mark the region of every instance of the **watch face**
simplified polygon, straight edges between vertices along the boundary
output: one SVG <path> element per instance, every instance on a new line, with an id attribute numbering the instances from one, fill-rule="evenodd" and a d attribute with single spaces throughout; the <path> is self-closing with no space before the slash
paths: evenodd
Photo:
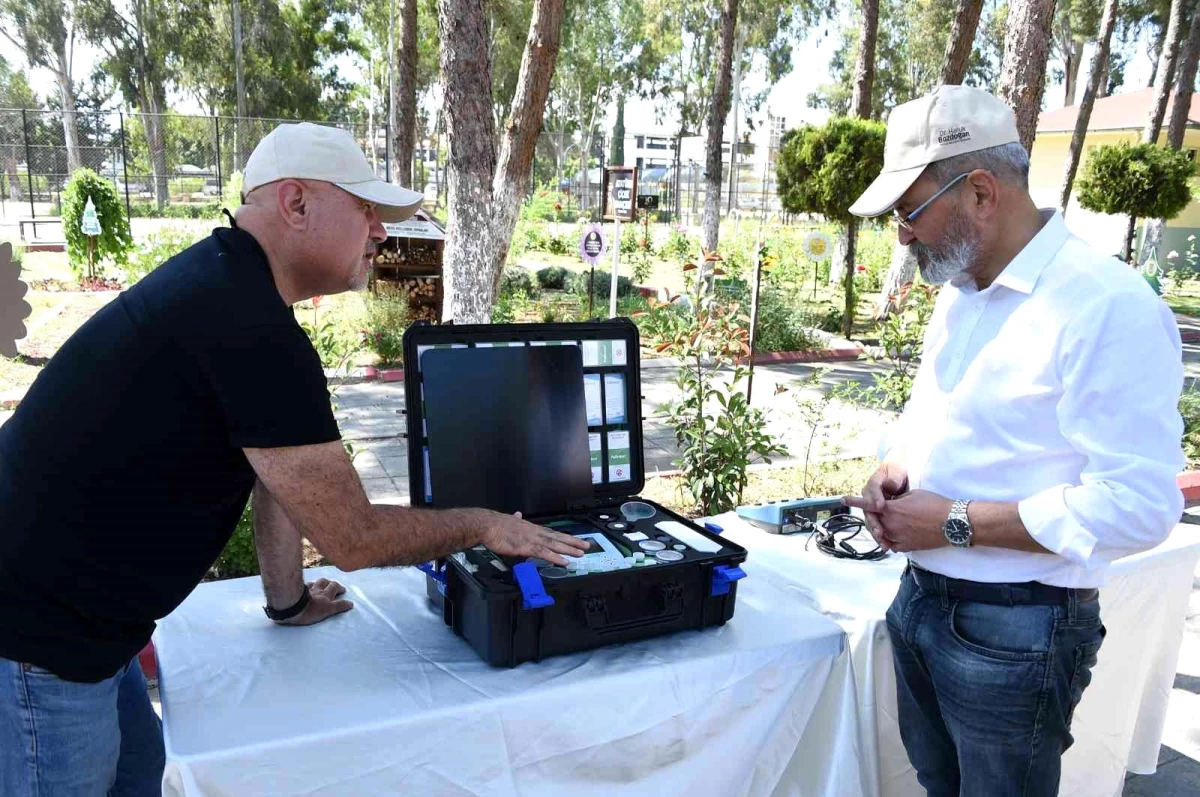
<path id="1" fill-rule="evenodd" d="M 952 545 L 965 545 L 969 543 L 971 538 L 971 529 L 968 523 L 959 519 L 949 519 L 944 525 L 944 532 L 947 539 Z"/>

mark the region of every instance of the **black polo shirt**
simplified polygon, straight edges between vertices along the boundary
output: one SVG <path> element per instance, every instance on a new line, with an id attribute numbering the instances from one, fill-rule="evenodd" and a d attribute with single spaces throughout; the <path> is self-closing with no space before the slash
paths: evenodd
<path id="1" fill-rule="evenodd" d="M 166 262 L 87 321 L 46 365 L 11 419 L 0 428 L 0 657 L 44 667 L 69 680 L 93 682 L 112 676 L 148 642 L 157 620 L 171 612 L 197 584 L 229 541 L 256 478 L 241 448 L 319 444 L 339 439 L 319 358 L 276 288 L 263 250 L 249 232 L 219 228 L 210 236 Z"/>

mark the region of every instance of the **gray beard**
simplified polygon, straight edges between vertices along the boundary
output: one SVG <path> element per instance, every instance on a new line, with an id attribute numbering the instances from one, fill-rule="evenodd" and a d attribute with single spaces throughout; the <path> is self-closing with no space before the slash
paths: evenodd
<path id="1" fill-rule="evenodd" d="M 928 283 L 940 285 L 949 281 L 970 268 L 979 258 L 981 247 L 979 237 L 962 215 L 956 212 L 949 221 L 942 242 L 934 248 L 915 241 L 909 245 L 918 259 L 918 267 L 923 280 Z"/>

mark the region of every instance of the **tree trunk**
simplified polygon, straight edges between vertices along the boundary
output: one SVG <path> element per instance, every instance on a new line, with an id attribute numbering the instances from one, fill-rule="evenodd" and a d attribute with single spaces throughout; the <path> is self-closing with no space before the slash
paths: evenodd
<path id="1" fill-rule="evenodd" d="M 1123 247 L 1122 258 L 1126 263 L 1131 263 L 1133 241 L 1135 233 L 1137 220 L 1136 217 L 1130 216 L 1127 227 L 1125 239 Z"/>
<path id="2" fill-rule="evenodd" d="M 1111 54 L 1110 57 L 1110 61 L 1104 64 L 1099 87 L 1098 86 L 1097 98 L 1100 99 L 1109 96 L 1108 81 L 1111 64 Z"/>
<path id="3" fill-rule="evenodd" d="M 720 21 L 720 45 L 714 94 L 711 101 L 707 135 L 706 172 L 706 196 L 703 221 L 703 234 L 704 248 L 709 251 L 716 251 L 719 238 L 720 208 L 722 183 L 722 145 L 725 123 L 730 107 L 732 65 L 738 9 L 738 0 L 724 0 Z M 732 165 L 732 150 L 737 147 L 734 140 L 731 147 L 731 169 Z"/>
<path id="4" fill-rule="evenodd" d="M 1161 61 L 1168 30 L 1168 25 L 1160 23 L 1158 26 L 1158 31 L 1154 43 L 1149 46 L 1148 52 L 1153 61 L 1152 68 L 1146 87 L 1150 88 L 1154 87 Z"/>
<path id="5" fill-rule="evenodd" d="M 535 0 L 530 26 L 513 101 L 497 159 L 488 47 L 488 28 L 482 0 L 441 0 L 439 7 L 440 56 L 447 130 L 450 140 L 449 217 L 444 256 L 445 290 L 443 318 L 460 324 L 488 322 L 500 275 L 506 258 L 521 201 L 527 191 L 534 152 L 559 46 L 564 0 Z"/>
<path id="6" fill-rule="evenodd" d="M 1178 57 L 1186 24 L 1184 20 L 1185 0 L 1172 0 L 1169 15 L 1169 19 L 1161 54 L 1156 68 L 1157 92 L 1142 135 L 1142 142 L 1153 143 L 1157 142 L 1169 100 Z"/>
<path id="7" fill-rule="evenodd" d="M 872 96 L 875 68 L 875 54 L 878 28 L 879 0 L 862 0 L 859 47 L 854 76 L 854 86 L 850 110 L 852 116 L 863 119 L 870 119 L 872 115 Z"/>
<path id="8" fill-rule="evenodd" d="M 829 285 L 838 285 L 842 280 L 844 267 L 847 255 L 846 251 L 848 246 L 846 235 L 846 228 L 839 228 L 834 238 L 830 261 Z"/>
<path id="9" fill-rule="evenodd" d="M 1060 199 L 1059 206 L 1065 214 L 1068 205 L 1093 107 L 1103 75 L 1103 66 L 1108 60 L 1112 34 L 1115 24 L 1117 9 L 1117 0 L 1106 0 L 1100 25 L 1096 51 L 1091 62 L 1088 84 L 1081 102 L 1067 157 L 1065 168 L 1060 188 Z"/>
<path id="10" fill-rule="evenodd" d="M 19 201 L 24 199 L 23 189 L 21 183 L 17 170 L 18 156 L 11 149 L 4 155 L 4 169 L 8 177 L 9 198 L 15 201 Z"/>
<path id="11" fill-rule="evenodd" d="M 1072 45 L 1068 53 L 1064 81 L 1064 106 L 1070 106 L 1075 104 L 1075 99 L 1078 75 L 1085 43 L 1076 40 Z"/>
<path id="12" fill-rule="evenodd" d="M 996 94 L 1013 109 L 1021 142 L 1028 152 L 1032 150 L 1044 86 L 1055 0 L 1014 0 L 1010 4 L 1004 58 Z"/>
<path id="13" fill-rule="evenodd" d="M 81 158 L 72 81 L 69 69 L 70 60 L 66 50 L 66 38 L 58 42 L 57 65 L 53 70 L 59 86 L 62 109 L 62 122 L 67 158 L 67 168 L 68 176 L 83 165 Z"/>
<path id="14" fill-rule="evenodd" d="M 735 206 L 738 183 L 737 175 L 738 169 L 738 120 L 740 108 L 743 52 L 745 35 L 743 26 L 737 33 L 734 55 L 732 122 L 729 179 L 727 197 L 726 214 L 731 213 Z"/>
<path id="15" fill-rule="evenodd" d="M 855 249 L 856 237 L 859 221 L 853 218 L 847 225 L 843 264 L 843 285 L 845 301 L 842 325 L 842 336 L 848 339 L 851 335 L 854 316 L 855 303 L 854 290 L 855 264 Z"/>
<path id="16" fill-rule="evenodd" d="M 1167 145 L 1172 149 L 1177 150 L 1181 148 L 1185 129 L 1189 115 L 1200 52 L 1200 13 L 1195 13 L 1192 18 L 1186 42 L 1179 60 L 1167 137 Z"/>
<path id="17" fill-rule="evenodd" d="M 247 114 L 246 107 L 246 96 L 244 82 L 243 38 L 240 0 L 232 0 L 232 30 L 234 53 L 235 83 L 235 105 L 237 118 L 234 123 L 233 154 L 234 159 L 233 166 L 233 171 L 241 171 L 244 167 L 247 155 L 243 152 L 245 142 L 240 134 L 240 128 Z"/>
<path id="18" fill-rule="evenodd" d="M 624 109 L 625 98 L 624 93 L 619 93 L 617 97 L 617 110 L 610 153 L 610 165 L 619 166 L 624 165 L 624 140 L 625 136 Z"/>
<path id="19" fill-rule="evenodd" d="M 1187 38 L 1178 62 L 1178 72 L 1176 80 L 1166 143 L 1168 148 L 1178 151 L 1182 146 L 1184 134 L 1189 115 L 1200 52 L 1200 13 L 1193 15 Z M 1146 262 L 1153 252 L 1156 256 L 1161 243 L 1166 219 L 1148 219 L 1144 228 L 1142 245 L 1140 251 L 1140 262 Z"/>
<path id="20" fill-rule="evenodd" d="M 948 39 L 938 83 L 946 85 L 958 85 L 962 83 L 969 63 L 979 19 L 981 14 L 983 0 L 958 0 L 954 22 Z"/>
<path id="21" fill-rule="evenodd" d="M 882 284 L 880 292 L 874 303 L 873 313 L 877 320 L 885 318 L 891 313 L 900 311 L 902 307 L 899 301 L 899 297 L 902 287 L 915 279 L 918 267 L 916 256 L 911 247 L 898 244 L 894 246 L 890 266 Z"/>
<path id="22" fill-rule="evenodd" d="M 149 154 L 156 204 L 161 210 L 169 201 L 169 176 L 166 158 L 162 110 L 163 104 L 160 90 L 143 82 L 143 89 L 140 103 L 144 111 L 142 115 L 143 123 Z"/>
<path id="23" fill-rule="evenodd" d="M 416 91 L 418 58 L 417 39 L 418 13 L 417 0 L 399 0 L 399 33 L 396 56 L 399 69 L 394 88 L 395 93 L 391 100 L 396 110 L 396 121 L 394 129 L 394 158 L 392 167 L 395 182 L 404 187 L 412 187 L 413 155 L 416 137 L 417 115 Z"/>

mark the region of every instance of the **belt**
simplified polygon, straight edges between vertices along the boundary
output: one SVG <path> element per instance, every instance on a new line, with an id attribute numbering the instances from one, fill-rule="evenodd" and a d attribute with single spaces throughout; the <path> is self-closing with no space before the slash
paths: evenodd
<path id="1" fill-rule="evenodd" d="M 1067 588 L 1048 585 L 1037 582 L 1007 583 L 987 583 L 953 578 L 931 572 L 909 562 L 908 571 L 918 586 L 925 592 L 940 595 L 944 593 L 949 599 L 1004 605 L 1032 604 L 1037 605 L 1067 605 L 1073 597 L 1077 604 L 1098 599 L 1099 591 L 1095 588 Z"/>

